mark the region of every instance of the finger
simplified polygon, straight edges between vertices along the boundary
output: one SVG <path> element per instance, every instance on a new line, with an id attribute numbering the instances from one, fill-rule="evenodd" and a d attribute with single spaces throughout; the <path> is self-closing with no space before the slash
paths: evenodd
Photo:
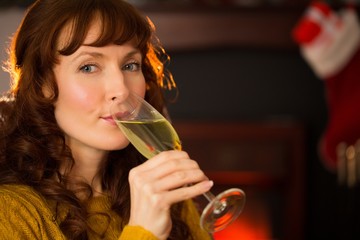
<path id="1" fill-rule="evenodd" d="M 199 169 L 189 169 L 191 170 L 177 171 L 172 173 L 158 180 L 156 185 L 154 187 L 154 191 L 159 192 L 172 190 L 181 187 L 185 186 L 184 185 L 197 183 L 208 179 L 205 175 L 203 171 Z"/>
<path id="2" fill-rule="evenodd" d="M 158 167 L 159 165 L 172 159 L 180 158 L 184 159 L 189 158 L 189 156 L 186 152 L 182 151 L 174 150 L 168 150 L 170 151 L 165 151 L 160 153 L 154 157 L 148 160 L 142 164 L 138 166 L 140 170 L 144 171 L 152 169 Z"/>
<path id="3" fill-rule="evenodd" d="M 187 159 L 178 159 L 174 160 L 170 160 L 164 163 L 157 167 L 144 171 L 138 168 L 132 169 L 129 174 L 129 182 L 131 186 L 137 188 L 137 189 L 146 188 L 153 193 L 171 190 L 171 189 L 179 187 L 189 183 L 199 182 L 203 180 L 207 179 L 202 170 L 199 169 L 198 165 L 195 161 Z"/>
<path id="4" fill-rule="evenodd" d="M 197 162 L 191 159 L 187 158 L 176 158 L 172 159 L 168 159 L 167 161 L 163 162 L 155 167 L 147 170 L 150 172 L 151 171 L 153 175 L 157 178 L 162 178 L 168 175 L 173 174 L 176 172 L 191 170 L 200 170 L 199 166 Z"/>
<path id="5" fill-rule="evenodd" d="M 206 180 L 196 184 L 187 186 L 183 186 L 183 187 L 175 189 L 171 191 L 165 192 L 161 195 L 160 203 L 157 203 L 165 206 L 170 205 L 171 205 L 178 202 L 193 198 L 202 194 L 210 190 L 213 185 L 213 181 L 207 180 Z"/>
<path id="6" fill-rule="evenodd" d="M 152 165 L 143 166 L 139 166 L 131 170 L 129 175 L 129 179 L 133 179 L 137 177 L 140 177 L 149 181 L 162 178 L 177 171 L 181 171 L 193 169 L 199 169 L 199 166 L 197 162 L 188 158 L 188 154 L 179 153 L 169 153 L 163 155 L 159 157 L 165 159 L 155 160 L 157 163 Z"/>

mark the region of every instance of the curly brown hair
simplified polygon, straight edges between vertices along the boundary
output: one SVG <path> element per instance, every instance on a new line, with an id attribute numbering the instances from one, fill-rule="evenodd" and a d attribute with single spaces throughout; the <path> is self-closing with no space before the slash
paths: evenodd
<path id="1" fill-rule="evenodd" d="M 0 184 L 10 183 L 25 184 L 33 187 L 49 201 L 65 204 L 70 213 L 59 226 L 69 239 L 88 239 L 87 233 L 86 212 L 82 202 L 68 186 L 76 181 L 65 174 L 60 175 L 59 166 L 66 161 L 71 168 L 74 163 L 71 151 L 65 142 L 64 134 L 57 124 L 54 114 L 54 104 L 59 96 L 53 69 L 58 60 L 57 54 L 69 55 L 75 52 L 83 43 L 89 29 L 91 20 L 99 16 L 102 23 L 102 32 L 91 46 L 104 46 L 111 43 L 122 44 L 130 40 L 135 40 L 143 56 L 142 70 L 144 74 L 147 86 L 145 99 L 161 112 L 165 109 L 165 100 L 162 88 L 165 80 L 171 86 L 175 86 L 171 75 L 164 66 L 168 58 L 154 35 L 154 27 L 150 20 L 145 17 L 131 5 L 121 0 L 39 0 L 30 6 L 14 37 L 9 51 L 10 55 L 8 67 L 12 77 L 11 91 L 0 102 L 0 155 Z M 110 152 L 107 162 L 101 169 L 99 174 L 102 178 L 103 189 L 110 194 L 112 209 L 124 219 L 124 225 L 128 221 L 130 213 L 130 193 L 128 181 L 128 174 L 130 169 L 144 162 L 144 158 L 130 145 L 124 149 Z M 169 239 L 190 239 L 191 235 L 186 223 L 181 220 L 180 215 L 183 204 L 179 203 L 173 206 L 171 211 L 173 226 Z M 62 30 L 71 23 L 71 30 L 70 38 L 62 49 L 57 49 L 57 42 Z M 88 198 L 92 196 L 91 188 L 88 184 L 76 182 L 76 184 L 86 191 Z M 44 86 L 52 92 L 51 97 L 44 95 Z"/>

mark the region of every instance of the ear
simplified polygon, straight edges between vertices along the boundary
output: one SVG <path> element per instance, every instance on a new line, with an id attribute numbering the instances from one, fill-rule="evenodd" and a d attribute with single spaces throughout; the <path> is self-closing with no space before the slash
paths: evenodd
<path id="1" fill-rule="evenodd" d="M 49 99 L 54 97 L 54 91 L 52 87 L 51 88 L 49 83 L 44 83 L 42 87 L 42 92 L 45 97 L 45 98 Z"/>

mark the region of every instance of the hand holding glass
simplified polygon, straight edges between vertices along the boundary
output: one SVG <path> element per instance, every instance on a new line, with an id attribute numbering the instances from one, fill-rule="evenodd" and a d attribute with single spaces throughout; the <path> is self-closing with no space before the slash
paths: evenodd
<path id="1" fill-rule="evenodd" d="M 170 123 L 154 108 L 142 98 L 132 93 L 124 100 L 115 99 L 110 110 L 113 117 L 118 126 L 129 140 L 136 148 L 139 152 L 147 158 L 151 158 L 160 152 L 174 149 L 181 150 L 181 144 L 178 135 Z M 233 188 L 220 193 L 216 197 L 210 192 L 203 194 L 209 202 L 203 211 L 200 220 L 201 227 L 209 232 L 215 232 L 223 229 L 237 218 L 244 208 L 245 200 L 245 194 L 241 189 Z"/>

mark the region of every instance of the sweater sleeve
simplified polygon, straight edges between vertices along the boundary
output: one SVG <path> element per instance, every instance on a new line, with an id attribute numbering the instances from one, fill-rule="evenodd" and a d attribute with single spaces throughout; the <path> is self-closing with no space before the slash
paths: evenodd
<path id="1" fill-rule="evenodd" d="M 192 235 L 194 239 L 199 240 L 211 240 L 212 238 L 210 234 L 203 230 L 201 228 L 199 223 L 200 219 L 198 211 L 192 200 L 187 200 L 189 201 L 185 201 L 184 208 L 182 213 L 182 217 L 189 227 Z M 119 240 L 131 240 L 135 239 L 140 240 L 157 240 L 157 238 L 149 231 L 145 229 L 140 226 L 130 226 L 128 225 L 124 227 Z"/>
<path id="2" fill-rule="evenodd" d="M 123 230 L 119 239 L 120 240 L 135 240 L 133 239 L 142 240 L 157 240 L 157 238 L 149 231 L 145 229 L 140 226 L 134 226 L 126 225 Z"/>

